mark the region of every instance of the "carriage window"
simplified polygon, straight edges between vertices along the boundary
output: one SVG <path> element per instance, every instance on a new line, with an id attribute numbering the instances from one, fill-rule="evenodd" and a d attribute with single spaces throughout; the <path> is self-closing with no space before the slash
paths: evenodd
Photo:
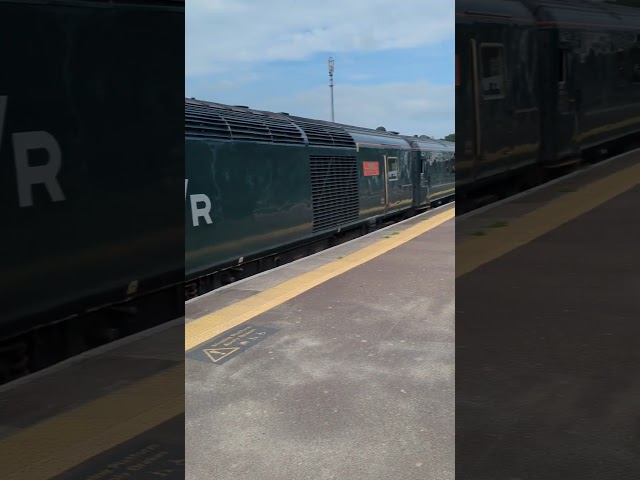
<path id="1" fill-rule="evenodd" d="M 398 180 L 398 158 L 394 157 L 389 157 L 387 158 L 388 164 L 388 179 L 389 181 L 393 181 Z"/>
<path id="2" fill-rule="evenodd" d="M 505 97 L 505 82 L 504 73 L 505 69 L 504 62 L 504 51 L 502 45 L 483 45 L 481 48 L 481 82 L 482 94 L 484 99 L 496 99 Z"/>
<path id="3" fill-rule="evenodd" d="M 427 171 L 428 153 L 426 152 L 421 152 L 421 174 L 425 174 Z"/>
<path id="4" fill-rule="evenodd" d="M 567 73 L 568 67 L 567 69 L 568 59 L 568 51 L 564 49 L 559 50 L 558 63 L 559 61 L 558 68 L 558 83 L 565 83 L 567 80 Z"/>

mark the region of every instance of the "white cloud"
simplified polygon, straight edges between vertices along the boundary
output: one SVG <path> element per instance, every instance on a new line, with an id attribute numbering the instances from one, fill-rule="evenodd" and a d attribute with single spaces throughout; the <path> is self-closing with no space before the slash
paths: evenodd
<path id="1" fill-rule="evenodd" d="M 381 85 L 367 86 L 342 85 L 334 89 L 335 122 L 370 128 L 375 128 L 379 126 L 408 135 L 426 134 L 439 139 L 455 131 L 454 107 L 454 86 L 441 86 L 431 85 L 425 82 L 415 83 L 390 83 Z M 330 104 L 328 87 L 319 87 L 288 97 L 270 99 L 259 105 L 250 105 L 254 108 L 275 111 L 285 111 L 291 114 L 313 118 L 330 120 Z"/>
<path id="2" fill-rule="evenodd" d="M 219 73 L 235 69 L 238 64 L 282 60 L 302 60 L 317 52 L 351 52 L 427 46 L 452 37 L 454 30 L 454 15 L 453 2 L 438 0 L 404 0 L 397 2 L 386 0 L 298 0 L 189 0 L 186 4 L 186 76 L 191 77 Z"/>

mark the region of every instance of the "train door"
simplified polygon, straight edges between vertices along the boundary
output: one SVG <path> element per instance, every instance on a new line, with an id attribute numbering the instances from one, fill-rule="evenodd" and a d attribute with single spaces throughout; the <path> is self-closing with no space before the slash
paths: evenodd
<path id="1" fill-rule="evenodd" d="M 397 156 L 386 156 L 385 154 L 384 159 L 385 183 L 385 213 L 389 213 L 397 208 L 393 208 L 400 203 L 403 197 L 402 193 L 403 189 L 400 182 L 401 176 L 401 169 L 400 158 Z"/>
<path id="2" fill-rule="evenodd" d="M 430 155 L 431 159 L 430 164 L 430 176 L 431 196 L 438 196 L 442 188 L 444 163 L 443 165 L 444 158 L 441 152 L 434 151 Z"/>
<path id="3" fill-rule="evenodd" d="M 429 158 L 430 154 L 429 152 L 421 150 L 417 152 L 418 156 L 417 157 L 420 169 L 419 190 L 418 197 L 420 205 L 424 205 L 429 203 L 430 191 L 430 181 Z"/>
<path id="4" fill-rule="evenodd" d="M 569 46 L 564 46 L 560 44 L 556 56 L 556 89 L 556 102 L 553 116 L 552 125 L 549 125 L 551 135 L 544 138 L 555 138 L 553 155 L 553 159 L 565 158 L 574 156 L 577 151 L 573 141 L 573 137 L 578 130 L 578 112 L 580 100 L 580 95 L 578 91 L 574 90 L 574 83 L 571 75 L 570 60 L 570 50 Z"/>
<path id="5" fill-rule="evenodd" d="M 480 163 L 476 165 L 476 176 L 483 176 L 495 174 L 497 170 L 503 170 L 509 157 L 513 150 L 512 136 L 513 116 L 513 110 L 510 97 L 504 44 L 500 43 L 483 43 L 478 46 L 473 38 L 471 44 L 474 69 L 473 75 L 475 112 L 474 121 L 476 157 Z"/>

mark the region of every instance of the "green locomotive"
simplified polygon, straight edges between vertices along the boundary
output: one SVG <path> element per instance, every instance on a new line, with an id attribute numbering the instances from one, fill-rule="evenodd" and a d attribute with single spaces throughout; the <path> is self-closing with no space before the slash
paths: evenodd
<path id="1" fill-rule="evenodd" d="M 274 255 L 395 217 L 423 209 L 455 194 L 454 154 L 455 145 L 450 142 L 402 136 L 397 134 L 274 113 L 187 99 L 185 103 L 185 181 L 186 231 L 185 278 L 194 296 L 228 281 L 216 274 L 244 269 L 259 271 L 279 264 Z"/>
<path id="2" fill-rule="evenodd" d="M 0 80 L 0 214 L 3 221 L 0 271 L 0 383 L 25 375 L 104 343 L 153 326 L 166 317 L 180 318 L 184 305 L 174 300 L 184 281 L 184 211 L 180 203 L 183 172 L 183 108 L 184 2 L 163 0 L 107 2 L 103 1 L 41 0 L 22 2 L 0 0 L 0 42 L 4 68 Z"/>

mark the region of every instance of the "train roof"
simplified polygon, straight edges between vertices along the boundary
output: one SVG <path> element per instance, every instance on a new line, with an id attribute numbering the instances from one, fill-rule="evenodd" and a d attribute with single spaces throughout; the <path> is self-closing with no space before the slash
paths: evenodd
<path id="1" fill-rule="evenodd" d="M 226 105 L 193 99 L 185 99 L 185 135 L 195 137 L 217 138 L 227 140 L 235 140 L 258 141 L 283 144 L 304 144 L 340 147 L 355 148 L 355 143 L 350 135 L 341 128 L 333 128 L 307 122 L 295 122 L 293 118 L 283 113 L 278 114 L 271 112 L 250 109 L 247 107 Z"/>
<path id="2" fill-rule="evenodd" d="M 328 129 L 330 127 L 343 129 L 346 132 L 358 143 L 362 144 L 367 143 L 386 145 L 399 145 L 407 147 L 407 142 L 402 136 L 397 133 L 372 129 L 344 124 L 295 116 L 290 116 L 290 118 L 299 124 L 303 125 L 309 123 L 316 125 L 321 125 Z"/>
<path id="3" fill-rule="evenodd" d="M 640 29 L 640 9 L 593 0 L 456 0 L 456 21 L 472 23 L 527 23 L 536 24 L 540 27 L 595 27 Z"/>
<path id="4" fill-rule="evenodd" d="M 413 137 L 405 137 L 410 143 L 413 148 L 417 148 L 423 150 L 440 150 L 455 151 L 455 143 L 443 140 L 430 139 L 426 139 Z"/>
<path id="5" fill-rule="evenodd" d="M 519 0 L 456 0 L 455 4 L 456 12 L 456 22 L 477 23 L 526 23 L 535 24 L 535 18 L 530 8 Z"/>
<path id="6" fill-rule="evenodd" d="M 537 20 L 540 26 L 548 25 L 552 26 L 581 27 L 594 27 L 627 28 L 640 29 L 640 9 L 591 0 L 531 0 L 527 2 L 535 9 Z"/>
<path id="7" fill-rule="evenodd" d="M 399 145 L 409 147 L 410 140 L 419 140 L 414 137 L 409 137 L 389 132 L 290 115 L 283 112 L 277 113 L 253 109 L 243 106 L 233 106 L 193 99 L 185 99 L 185 134 L 189 136 L 228 139 L 261 141 L 288 144 L 304 144 L 306 139 L 310 145 L 356 148 L 356 142 L 363 144 Z M 443 144 L 436 140 L 421 140 L 424 148 L 443 148 Z"/>

